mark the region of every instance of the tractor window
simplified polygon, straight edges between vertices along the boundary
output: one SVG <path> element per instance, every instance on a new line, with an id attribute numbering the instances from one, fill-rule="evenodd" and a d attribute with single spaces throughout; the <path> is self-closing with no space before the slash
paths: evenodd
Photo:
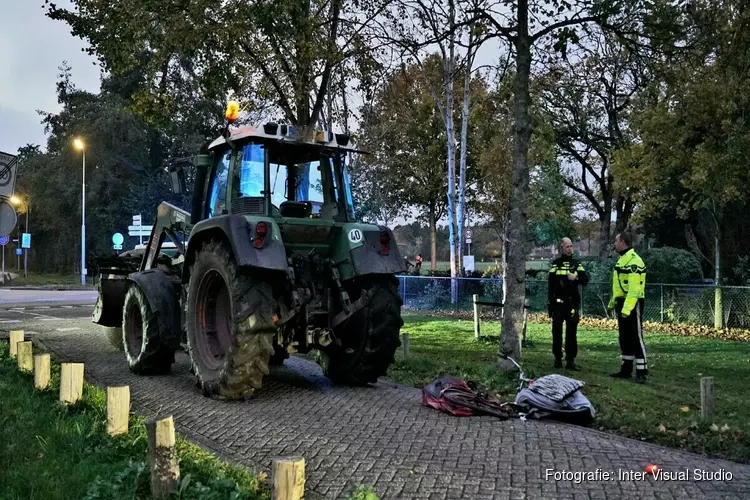
<path id="1" fill-rule="evenodd" d="M 271 190 L 271 203 L 278 208 L 283 202 L 289 199 L 287 190 L 288 182 L 287 169 L 286 165 L 270 164 Z"/>
<path id="2" fill-rule="evenodd" d="M 225 211 L 226 203 L 227 184 L 231 155 L 231 150 L 228 150 L 219 161 L 216 168 L 216 174 L 212 184 L 209 207 L 208 208 L 208 218 L 220 215 Z"/>
<path id="3" fill-rule="evenodd" d="M 262 145 L 258 144 L 249 144 L 244 147 L 242 159 L 240 165 L 239 196 L 244 197 L 263 197 L 262 192 L 264 188 L 264 151 Z"/>
<path id="4" fill-rule="evenodd" d="M 355 214 L 354 203 L 351 184 L 351 174 L 347 165 L 344 160 L 345 156 L 343 154 L 341 157 L 341 166 L 342 172 L 344 193 L 346 205 L 350 219 L 353 220 L 356 218 Z"/>

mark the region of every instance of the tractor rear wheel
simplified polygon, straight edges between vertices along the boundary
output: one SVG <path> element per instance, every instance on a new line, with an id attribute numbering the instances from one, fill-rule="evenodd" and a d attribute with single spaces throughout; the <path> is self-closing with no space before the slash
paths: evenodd
<path id="1" fill-rule="evenodd" d="M 336 382 L 354 385 L 363 385 L 376 382 L 378 378 L 386 374 L 389 367 L 395 360 L 395 352 L 401 344 L 399 335 L 403 322 L 401 315 L 402 302 L 398 292 L 398 281 L 394 278 L 372 282 L 362 287 L 359 292 L 349 291 L 352 301 L 357 300 L 361 293 L 370 293 L 370 300 L 368 304 L 337 328 L 334 332 L 336 337 L 342 340 L 343 346 L 333 344 L 320 352 L 319 360 L 325 375 Z"/>
<path id="2" fill-rule="evenodd" d="M 204 395 L 225 399 L 236 399 L 252 396 L 262 385 L 263 376 L 269 373 L 269 360 L 274 351 L 272 343 L 276 330 L 275 315 L 276 303 L 270 283 L 238 267 L 230 251 L 220 242 L 208 240 L 198 252 L 191 270 L 187 299 L 187 345 L 197 383 Z"/>
<path id="3" fill-rule="evenodd" d="M 137 374 L 164 374 L 169 372 L 174 359 L 174 351 L 163 344 L 160 339 L 158 320 L 147 301 L 146 297 L 138 285 L 132 284 L 126 293 L 123 307 L 122 342 L 130 370 Z"/>

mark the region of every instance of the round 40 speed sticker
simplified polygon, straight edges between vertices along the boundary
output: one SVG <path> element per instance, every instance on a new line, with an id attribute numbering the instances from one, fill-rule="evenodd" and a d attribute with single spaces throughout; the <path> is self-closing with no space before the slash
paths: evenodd
<path id="1" fill-rule="evenodd" d="M 353 229 L 349 231 L 348 236 L 349 240 L 353 243 L 358 243 L 362 241 L 363 241 L 364 237 L 361 230 L 359 229 Z"/>

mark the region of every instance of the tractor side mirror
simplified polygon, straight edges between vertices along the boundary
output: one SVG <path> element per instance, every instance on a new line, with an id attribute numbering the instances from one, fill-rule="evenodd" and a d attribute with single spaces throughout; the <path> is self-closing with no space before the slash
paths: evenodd
<path id="1" fill-rule="evenodd" d="M 182 194 L 186 192 L 186 183 L 184 169 L 180 165 L 176 166 L 171 166 L 169 169 L 170 178 L 172 190 L 175 194 Z"/>

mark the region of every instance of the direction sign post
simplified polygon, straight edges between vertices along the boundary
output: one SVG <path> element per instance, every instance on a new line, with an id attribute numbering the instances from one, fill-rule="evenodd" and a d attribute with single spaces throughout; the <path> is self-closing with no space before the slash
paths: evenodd
<path id="1" fill-rule="evenodd" d="M 468 248 L 467 255 L 471 255 L 471 247 L 472 237 L 473 233 L 471 228 L 467 228 L 465 232 L 465 239 L 468 246 Z"/>
<path id="2" fill-rule="evenodd" d="M 139 215 L 133 215 L 132 219 L 133 221 L 133 226 L 135 226 L 138 228 L 139 232 L 142 224 L 142 219 L 141 214 L 137 214 Z M 142 238 L 142 234 L 139 234 L 139 241 L 142 246 L 143 243 Z"/>

